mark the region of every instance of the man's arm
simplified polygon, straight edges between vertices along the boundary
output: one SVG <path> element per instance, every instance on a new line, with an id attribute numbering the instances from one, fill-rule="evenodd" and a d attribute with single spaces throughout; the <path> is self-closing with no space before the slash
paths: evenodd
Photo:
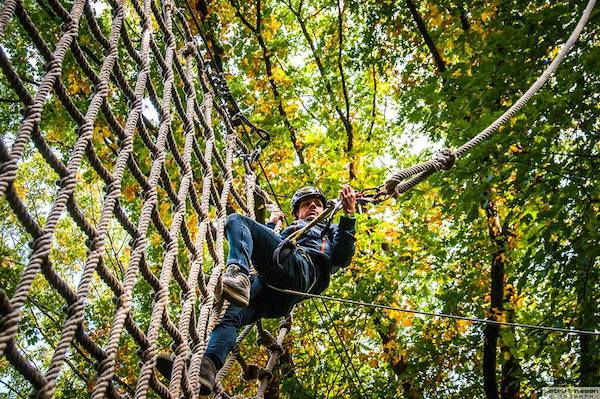
<path id="1" fill-rule="evenodd" d="M 339 226 L 333 228 L 333 233 L 331 259 L 332 268 L 346 268 L 351 262 L 351 260 L 355 252 L 355 226 L 356 218 L 343 215 L 340 218 Z"/>
<path id="2" fill-rule="evenodd" d="M 333 233 L 331 262 L 332 262 L 333 271 L 340 267 L 345 268 L 350 264 L 355 251 L 355 221 L 354 214 L 356 210 L 356 193 L 350 185 L 344 184 L 340 193 L 344 214 L 341 218 L 339 224 Z"/>

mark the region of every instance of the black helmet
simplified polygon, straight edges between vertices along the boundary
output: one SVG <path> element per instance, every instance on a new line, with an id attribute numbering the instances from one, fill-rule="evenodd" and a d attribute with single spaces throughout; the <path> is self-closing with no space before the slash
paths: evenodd
<path id="1" fill-rule="evenodd" d="M 321 190 L 315 187 L 311 186 L 306 186 L 297 190 L 294 194 L 291 201 L 292 213 L 295 217 L 298 210 L 298 206 L 301 200 L 309 197 L 316 196 L 322 201 L 323 206 L 325 206 L 327 201 L 325 196 Z"/>

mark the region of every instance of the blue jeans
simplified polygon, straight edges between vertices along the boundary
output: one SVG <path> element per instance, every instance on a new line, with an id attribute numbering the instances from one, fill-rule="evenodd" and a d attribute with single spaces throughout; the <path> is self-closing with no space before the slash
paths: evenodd
<path id="1" fill-rule="evenodd" d="M 281 288 L 296 290 L 306 292 L 316 278 L 316 272 L 308 260 L 299 252 L 294 250 L 286 257 L 280 259 L 281 265 L 277 265 L 272 259 L 274 251 L 282 240 L 273 230 L 247 217 L 237 214 L 231 214 L 227 219 L 225 230 L 229 244 L 228 265 L 234 263 L 249 271 L 251 261 L 259 275 L 251 276 L 250 304 L 245 307 L 230 305 L 221 322 L 216 326 L 211 335 L 205 355 L 213 361 L 218 370 L 222 367 L 227 356 L 235 344 L 238 329 L 242 326 L 253 323 L 261 318 L 276 318 L 288 315 L 295 304 L 303 298 L 278 292 L 268 287 L 265 283 Z"/>

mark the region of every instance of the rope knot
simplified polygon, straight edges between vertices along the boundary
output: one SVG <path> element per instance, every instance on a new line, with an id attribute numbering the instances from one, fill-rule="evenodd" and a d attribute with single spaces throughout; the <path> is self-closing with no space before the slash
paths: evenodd
<path id="1" fill-rule="evenodd" d="M 259 333 L 256 339 L 257 346 L 258 345 L 264 346 L 269 349 L 278 345 L 277 342 L 273 336 L 267 331 L 263 329 L 259 329 Z"/>
<path id="2" fill-rule="evenodd" d="M 261 369 L 256 365 L 254 364 L 250 364 L 243 370 L 242 377 L 243 380 L 248 382 L 249 381 L 255 380 L 259 378 L 260 372 Z"/>
<path id="3" fill-rule="evenodd" d="M 181 52 L 182 52 L 183 57 L 191 56 L 195 55 L 195 49 L 196 51 L 194 44 L 191 42 L 187 42 Z"/>
<path id="4" fill-rule="evenodd" d="M 270 371 L 265 368 L 260 368 L 258 374 L 258 379 L 262 381 L 262 380 L 266 380 L 268 383 L 272 382 L 274 378 L 274 374 Z"/>
<path id="5" fill-rule="evenodd" d="M 451 169 L 454 165 L 457 158 L 455 151 L 449 148 L 447 148 L 440 151 L 435 159 L 435 163 L 434 167 L 436 172 L 442 170 L 447 170 Z"/>
<path id="6" fill-rule="evenodd" d="M 286 329 L 289 331 L 291 328 L 292 320 L 292 316 L 290 315 L 284 319 L 279 325 L 279 329 Z"/>

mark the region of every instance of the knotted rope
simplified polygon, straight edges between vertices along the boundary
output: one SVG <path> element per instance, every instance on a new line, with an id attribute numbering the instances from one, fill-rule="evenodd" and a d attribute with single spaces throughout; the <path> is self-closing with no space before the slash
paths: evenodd
<path id="1" fill-rule="evenodd" d="M 587 22 L 595 5 L 596 0 L 589 0 L 578 22 L 573 31 L 554 59 L 527 91 L 506 111 L 491 124 L 475 136 L 455 150 L 449 149 L 444 149 L 434 158 L 426 162 L 413 166 L 391 176 L 384 184 L 385 189 L 389 195 L 400 195 L 424 180 L 432 174 L 441 170 L 448 170 L 453 166 L 456 160 L 462 157 L 482 142 L 491 138 L 496 131 L 522 108 L 542 87 L 561 64 L 574 45 Z"/>
<path id="2" fill-rule="evenodd" d="M 254 217 L 254 194 L 262 197 L 268 205 L 273 204 L 267 193 L 256 184 L 256 178 L 248 164 L 251 152 L 238 137 L 224 101 L 215 92 L 200 48 L 191 34 L 184 15 L 171 0 L 165 0 L 160 9 L 154 1 L 130 1 L 137 19 L 125 16 L 126 3 L 121 0 L 110 1 L 113 13 L 109 37 L 105 36 L 89 2 L 75 0 L 69 12 L 58 0 L 48 0 L 54 13 L 48 17 L 62 23 L 63 31 L 56 44 L 47 44 L 21 0 L 6 0 L 0 10 L 0 34 L 13 19 L 22 26 L 28 40 L 46 61 L 46 71 L 33 95 L 16 71 L 15 61 L 0 46 L 0 67 L 9 85 L 24 106 L 25 112 L 10 148 L 0 139 L 0 192 L 32 239 L 29 260 L 11 297 L 0 289 L 0 354 L 31 383 L 33 397 L 44 398 L 55 396 L 58 377 L 68 362 L 69 350 L 78 343 L 96 362 L 96 375 L 83 376 L 93 398 L 121 398 L 126 391 L 135 398 L 146 398 L 150 389 L 163 398 L 198 398 L 198 368 L 210 334 L 229 306 L 221 300 L 221 275 L 224 265 L 224 226 L 230 199 L 249 216 Z M 42 372 L 17 348 L 16 341 L 28 298 L 34 292 L 33 281 L 40 273 L 65 301 L 64 322 L 47 369 Z M 59 177 L 58 191 L 42 227 L 31 214 L 15 187 L 19 163 L 27 156 L 24 150 L 30 142 Z M 52 263 L 50 252 L 60 218 L 65 217 L 65 211 L 86 236 L 87 257 L 75 290 L 58 273 Z M 106 345 L 103 349 L 89 334 L 85 316 L 90 300 L 90 289 L 96 273 L 113 293 L 116 307 Z M 55 99 L 77 125 L 75 144 L 65 164 L 47 141 L 40 126 L 45 117 L 44 107 L 49 99 Z M 100 219 L 93 225 L 74 195 L 79 173 L 85 168 L 84 159 L 105 185 Z M 105 263 L 106 245 L 115 219 L 131 237 L 129 260 L 122 279 Z M 115 374 L 120 357 L 119 350 L 125 330 L 139 347 L 140 367 L 135 388 L 130 387 Z M 80 105 L 61 76 L 69 51 L 76 66 L 94 87 L 85 112 L 78 110 Z M 152 288 L 154 297 L 147 331 L 138 325 L 133 314 L 134 288 L 142 279 Z M 159 340 L 161 330 L 170 337 L 175 352 L 172 375 L 167 388 L 154 372 L 157 352 L 164 343 Z M 118 147 L 114 152 L 114 163 L 109 167 L 98 153 L 92 140 L 94 129 L 101 124 L 100 113 Z M 130 173 L 143 192 L 136 221 L 132 220 L 131 211 L 121 203 L 125 171 Z M 153 226 L 164 243 L 159 275 L 155 275 L 147 255 L 149 234 Z M 234 156 L 239 150 L 242 154 L 245 186 L 242 196 L 234 186 Z M 169 313 L 169 288 L 175 286 L 181 292 L 182 302 L 177 321 Z M 125 103 L 126 119 L 117 116 L 110 93 L 116 89 Z M 145 99 L 149 99 L 160 120 L 157 128 L 142 112 Z M 158 208 L 167 201 L 172 209 L 170 225 L 166 224 Z M 176 191 L 167 162 L 169 155 L 179 170 Z M 134 88 L 126 74 L 125 63 L 137 66 Z M 86 45 L 91 39 L 103 50 L 103 58 L 98 58 Z M 141 165 L 143 150 L 151 155 L 150 170 L 145 172 Z M 187 224 L 193 216 L 197 221 L 194 237 Z M 188 265 L 180 264 L 179 253 L 187 251 Z M 213 114 L 218 116 L 220 137 L 213 128 Z M 125 27 L 126 22 L 139 24 L 139 33 Z M 90 27 L 84 38 L 81 28 L 82 20 Z M 134 144 L 137 136 L 145 148 L 140 152 Z M 159 75 L 151 71 L 152 61 L 160 67 Z M 222 155 L 216 146 L 219 141 L 225 144 Z M 214 182 L 218 176 L 224 176 L 221 185 Z M 138 41 L 131 39 L 132 32 L 140 37 Z M 182 125 L 181 138 L 176 127 Z"/>

